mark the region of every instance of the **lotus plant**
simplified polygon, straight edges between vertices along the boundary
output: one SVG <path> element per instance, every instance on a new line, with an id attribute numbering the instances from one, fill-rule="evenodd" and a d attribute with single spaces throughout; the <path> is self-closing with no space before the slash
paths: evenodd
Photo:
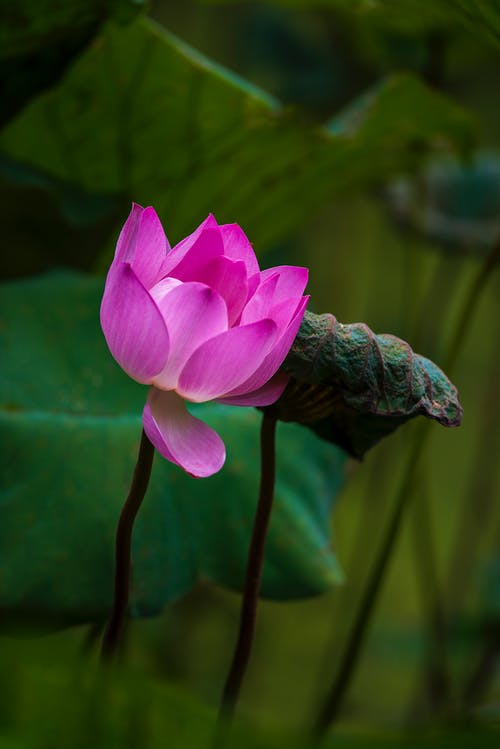
<path id="1" fill-rule="evenodd" d="M 112 355 L 131 378 L 150 387 L 143 413 L 143 425 L 147 437 L 162 456 L 196 477 L 210 476 L 220 470 L 225 460 L 225 446 L 218 434 L 205 423 L 188 412 L 186 402 L 196 403 L 214 400 L 234 406 L 267 406 L 278 400 L 287 383 L 287 375 L 277 373 L 293 342 L 303 317 L 308 297 L 303 295 L 308 276 L 306 267 L 280 266 L 261 271 L 251 244 L 238 224 L 219 225 L 212 214 L 191 234 L 171 249 L 155 210 L 134 204 L 118 240 L 115 256 L 108 273 L 101 309 L 101 325 Z"/>
<path id="2" fill-rule="evenodd" d="M 128 496 L 121 513 L 116 534 L 114 602 L 101 649 L 104 659 L 116 653 L 127 612 L 131 571 L 131 540 L 134 521 L 148 486 L 155 448 L 162 456 L 195 477 L 208 477 L 221 469 L 226 455 L 224 443 L 215 431 L 188 411 L 186 402 L 197 403 L 213 400 L 235 406 L 269 406 L 277 400 L 287 385 L 288 376 L 278 372 L 298 332 L 309 297 L 303 295 L 309 273 L 305 267 L 281 266 L 261 271 L 249 240 L 237 224 L 219 225 L 211 214 L 194 232 L 171 249 L 155 210 L 134 204 L 120 235 L 106 282 L 101 308 L 101 325 L 111 353 L 128 375 L 138 382 L 150 386 L 143 414 L 143 431 L 136 467 Z M 248 659 L 261 578 L 265 541 L 274 491 L 274 419 L 264 415 L 261 436 L 263 462 L 259 503 L 250 547 L 242 615 L 242 629 L 224 695 L 224 706 L 233 709 Z"/>

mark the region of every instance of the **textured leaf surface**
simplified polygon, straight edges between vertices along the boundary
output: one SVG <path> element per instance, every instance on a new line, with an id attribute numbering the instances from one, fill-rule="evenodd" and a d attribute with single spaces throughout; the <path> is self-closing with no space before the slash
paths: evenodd
<path id="1" fill-rule="evenodd" d="M 65 273 L 2 285 L 0 314 L 1 388 L 0 428 L 2 443 L 0 501 L 0 608 L 13 613 L 27 612 L 69 621 L 104 616 L 109 606 L 112 583 L 114 533 L 118 514 L 127 492 L 137 454 L 146 389 L 129 380 L 111 358 L 99 327 L 98 312 L 103 283 L 91 277 Z M 216 477 L 196 481 L 156 455 L 151 485 L 138 520 L 134 540 L 133 604 L 137 614 L 157 613 L 165 602 L 188 591 L 200 577 L 240 589 L 258 489 L 259 414 L 253 409 L 209 405 L 198 407 L 198 414 L 220 432 L 229 451 L 226 466 Z M 322 592 L 339 579 L 338 565 L 329 545 L 329 518 L 333 500 L 343 481 L 344 454 L 295 425 L 281 425 L 278 435 L 278 475 L 276 501 L 264 574 L 264 595 L 275 598 L 301 597 Z"/>
<path id="2" fill-rule="evenodd" d="M 308 219 L 319 206 L 345 190 L 381 180 L 418 162 L 428 145 L 438 140 L 465 146 L 471 138 L 471 122 L 463 111 L 407 74 L 392 78 L 362 99 L 356 108 L 323 127 L 307 127 L 282 111 L 278 101 L 221 68 L 145 18 L 124 27 L 109 25 L 80 59 L 70 69 L 59 86 L 34 100 L 0 135 L 0 150 L 11 158 L 65 182 L 73 182 L 88 193 L 120 194 L 144 204 L 154 204 L 165 221 L 168 235 L 175 241 L 188 233 L 211 211 L 222 221 L 239 221 L 259 251 Z"/>
<path id="3" fill-rule="evenodd" d="M 343 325 L 332 315 L 306 312 L 301 328 L 283 367 L 293 378 L 282 397 L 273 408 L 281 419 L 305 423 L 322 437 L 341 446 L 355 457 L 360 457 L 383 437 L 411 418 L 421 415 L 434 419 L 444 426 L 456 426 L 460 424 L 462 412 L 456 388 L 432 361 L 413 352 L 408 343 L 392 335 L 376 335 L 363 323 Z"/>

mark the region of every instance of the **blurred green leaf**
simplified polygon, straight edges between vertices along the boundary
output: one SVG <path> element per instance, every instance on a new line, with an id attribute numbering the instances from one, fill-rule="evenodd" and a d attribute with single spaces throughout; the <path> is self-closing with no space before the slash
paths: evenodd
<path id="1" fill-rule="evenodd" d="M 145 0 L 2 0 L 0 12 L 0 97 L 2 104 L 0 116 L 0 127 L 7 122 L 35 95 L 59 81 L 69 64 L 89 43 L 102 23 L 112 16 L 122 21 L 130 21 L 145 4 Z"/>
<path id="2" fill-rule="evenodd" d="M 11 184 L 22 187 L 42 189 L 54 194 L 57 199 L 61 213 L 68 223 L 77 226 L 83 226 L 92 225 L 104 217 L 116 211 L 121 205 L 123 201 L 123 195 L 111 193 L 88 193 L 77 184 L 61 180 L 39 169 L 27 166 L 4 156 L 0 155 L 0 177 Z"/>
<path id="3" fill-rule="evenodd" d="M 145 0 L 2 0 L 0 15 L 0 59 L 19 57 L 34 53 L 44 47 L 49 47 L 79 31 L 94 27 L 113 15 L 122 20 L 129 20 L 146 5 Z"/>
<path id="4" fill-rule="evenodd" d="M 342 447 L 355 457 L 360 457 L 382 438 L 414 416 L 421 415 L 434 419 L 446 427 L 460 425 L 462 412 L 456 388 L 433 362 L 413 352 L 408 343 L 392 335 L 375 335 L 365 323 L 343 325 L 331 314 L 318 315 L 306 311 L 300 330 L 283 366 L 293 378 L 279 401 L 269 408 L 281 419 L 306 424 L 322 437 Z"/>
<path id="5" fill-rule="evenodd" d="M 450 157 L 431 160 L 416 180 L 399 179 L 390 184 L 387 189 L 388 204 L 396 221 L 403 226 L 437 241 L 439 247 L 455 253 L 462 250 L 471 250 L 478 254 L 485 253 L 500 237 L 500 157 L 495 151 L 477 151 L 469 161 L 462 162 Z"/>
<path id="6" fill-rule="evenodd" d="M 122 29 L 110 24 L 88 51 L 73 66 L 57 88 L 35 100 L 0 136 L 0 149 L 12 159 L 79 186 L 87 192 L 123 193 L 143 204 L 153 204 L 166 220 L 170 239 L 180 239 L 212 211 L 220 221 L 239 221 L 259 251 L 303 223 L 323 204 L 346 190 L 383 180 L 389 175 L 419 163 L 427 146 L 436 142 L 464 147 L 471 141 L 471 121 L 462 110 L 409 75 L 398 76 L 377 87 L 347 114 L 332 121 L 327 128 L 306 126 L 281 109 L 278 102 L 238 77 L 227 72 L 145 18 Z"/>
<path id="7" fill-rule="evenodd" d="M 113 361 L 98 325 L 102 282 L 79 274 L 63 273 L 2 285 L 0 323 L 0 342 L 2 363 L 0 425 L 2 436 L 0 562 L 0 608 L 9 613 L 79 621 L 106 615 L 112 588 L 114 532 L 120 508 L 125 498 L 136 459 L 146 389 L 130 380 Z M 202 577 L 239 590 L 242 585 L 249 539 L 258 492 L 259 458 L 259 416 L 256 410 L 210 404 L 196 409 L 223 437 L 229 454 L 225 468 L 215 477 L 196 481 L 157 455 L 150 487 L 138 520 L 134 540 L 133 608 L 137 614 L 157 613 L 167 601 L 188 591 Z M 263 595 L 275 598 L 294 598 L 320 593 L 339 580 L 339 567 L 329 545 L 330 509 L 343 480 L 345 458 L 341 452 L 309 436 L 300 427 L 284 425 L 278 433 L 278 472 L 276 500 L 266 558 Z"/>
<path id="8" fill-rule="evenodd" d="M 37 749 L 41 747 L 87 749 L 110 749 L 115 747 L 155 749 L 167 746 L 177 749 L 205 749 L 213 742 L 216 718 L 215 711 L 180 686 L 153 677 L 138 668 L 122 667 L 106 673 L 91 662 L 75 657 L 75 641 L 71 649 L 59 637 L 32 642 L 9 642 L 0 647 L 0 656 L 4 665 L 0 676 L 7 691 L 3 692 L 11 705 L 8 726 L 1 726 L 0 749 Z M 342 726 L 323 742 L 325 749 L 455 749 L 490 749 L 498 743 L 498 722 L 493 719 L 489 723 L 476 720 L 463 726 L 402 732 L 388 729 L 360 729 L 360 725 Z M 244 749 L 312 749 L 313 743 L 299 731 L 293 732 L 252 726 L 248 720 L 240 721 L 237 716 L 231 729 L 228 745 Z"/>
<path id="9" fill-rule="evenodd" d="M 500 0 L 433 0 L 429 1 L 415 0 L 270 0 L 271 4 L 302 9 L 322 8 L 345 11 L 359 15 L 360 18 L 406 32 L 419 33 L 439 28 L 448 28 L 455 23 L 459 23 L 500 46 Z M 234 2 L 234 0 L 204 0 L 209 3 Z"/>

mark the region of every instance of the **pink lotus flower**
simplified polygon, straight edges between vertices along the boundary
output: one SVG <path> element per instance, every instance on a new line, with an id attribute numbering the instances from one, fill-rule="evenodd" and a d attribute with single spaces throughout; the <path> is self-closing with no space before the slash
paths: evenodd
<path id="1" fill-rule="evenodd" d="M 112 355 L 129 376 L 141 383 L 151 385 L 143 413 L 143 425 L 149 439 L 162 456 L 197 477 L 209 476 L 219 471 L 225 460 L 225 444 L 214 430 L 188 412 L 185 402 L 215 401 L 238 406 L 266 406 L 276 401 L 286 386 L 288 376 L 276 373 L 294 341 L 309 297 L 302 296 L 309 275 L 306 268 L 281 266 L 261 271 L 251 245 L 237 224 L 218 225 L 212 214 L 191 234 L 171 249 L 155 210 L 134 204 L 118 240 L 115 256 L 108 274 L 101 306 L 101 325 Z"/>

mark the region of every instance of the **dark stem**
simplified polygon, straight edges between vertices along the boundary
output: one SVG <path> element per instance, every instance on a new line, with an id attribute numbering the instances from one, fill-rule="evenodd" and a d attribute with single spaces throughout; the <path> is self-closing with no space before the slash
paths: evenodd
<path id="1" fill-rule="evenodd" d="M 261 429 L 261 475 L 259 497 L 249 549 L 240 619 L 239 634 L 230 669 L 223 692 L 219 718 L 230 719 L 234 711 L 248 663 L 255 630 L 257 608 L 261 582 L 266 540 L 273 500 L 275 479 L 275 441 L 276 419 L 264 412 Z"/>
<path id="2" fill-rule="evenodd" d="M 117 528 L 115 547 L 115 565 L 114 598 L 112 609 L 102 642 L 101 656 L 103 660 L 109 660 L 114 656 L 120 643 L 120 640 L 127 614 L 131 574 L 131 548 L 132 534 L 134 522 L 143 500 L 149 483 L 154 455 L 154 448 L 143 429 L 137 462 L 135 468 L 129 493 L 121 512 Z"/>

